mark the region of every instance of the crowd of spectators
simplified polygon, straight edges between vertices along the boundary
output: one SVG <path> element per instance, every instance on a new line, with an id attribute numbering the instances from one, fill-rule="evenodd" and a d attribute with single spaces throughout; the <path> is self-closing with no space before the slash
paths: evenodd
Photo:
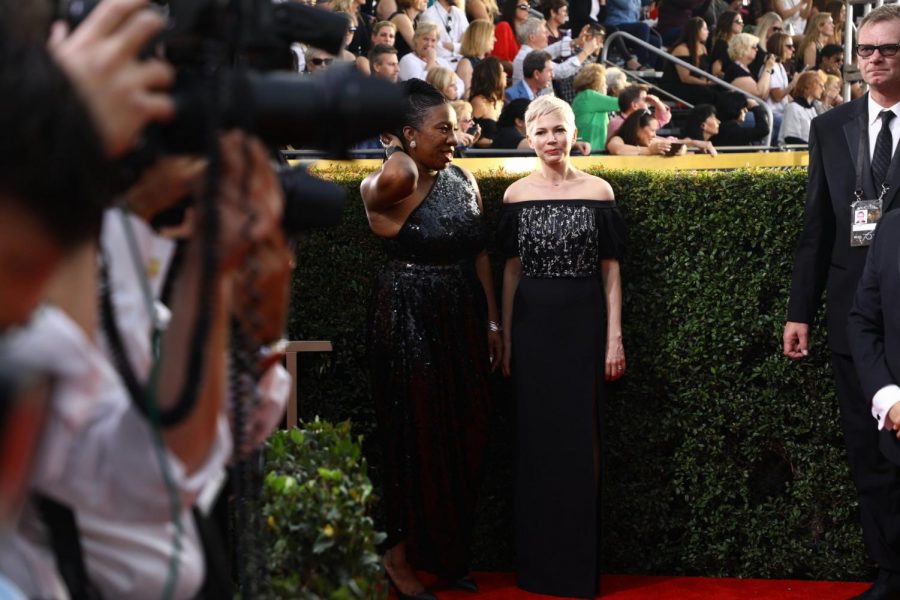
<path id="1" fill-rule="evenodd" d="M 610 0 L 592 3 L 587 13 L 581 4 L 571 6 L 564 0 L 480 0 L 319 0 L 317 6 L 346 14 L 350 25 L 344 46 L 336 56 L 311 48 L 299 53 L 300 71 L 312 73 L 340 62 L 355 63 L 360 71 L 397 82 L 417 77 L 433 84 L 449 101 L 464 101 L 464 113 L 472 122 L 460 127 L 462 148 L 495 148 L 502 111 L 517 101 L 529 102 L 542 95 L 556 95 L 573 105 L 580 136 L 594 151 L 638 153 L 615 132 L 636 111 L 651 111 L 654 126 L 687 139 L 726 145 L 807 143 L 810 118 L 842 103 L 844 53 L 842 43 L 846 11 L 841 0 L 754 0 L 747 2 L 719 0 Z M 619 39 L 605 64 L 599 59 L 608 32 L 624 31 L 680 60 L 661 60 L 644 46 Z M 505 129 L 503 148 L 517 148 L 522 142 L 515 124 L 520 104 L 503 120 Z M 661 91 L 649 95 L 651 88 L 628 82 L 630 71 L 650 76 Z M 864 93 L 858 83 L 850 89 L 854 98 Z M 683 145 L 705 151 L 707 143 Z M 744 93 L 719 84 L 718 78 Z M 673 122 L 672 107 L 677 111 L 677 122 Z M 663 147 L 652 143 L 641 148 Z"/>

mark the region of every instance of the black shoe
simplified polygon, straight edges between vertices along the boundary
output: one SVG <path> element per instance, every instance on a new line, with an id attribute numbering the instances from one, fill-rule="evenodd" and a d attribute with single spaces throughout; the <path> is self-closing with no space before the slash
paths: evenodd
<path id="1" fill-rule="evenodd" d="M 861 594 L 849 599 L 852 600 L 900 600 L 900 577 L 895 573 L 881 569 L 879 573 L 878 577 L 874 584 L 867 590 Z"/>
<path id="2" fill-rule="evenodd" d="M 461 589 L 471 593 L 477 593 L 479 589 L 477 584 L 474 580 L 470 575 L 466 575 L 457 579 L 452 582 L 452 586 L 455 588 Z"/>
<path id="3" fill-rule="evenodd" d="M 388 572 L 385 569 L 385 574 L 391 586 L 394 590 L 397 596 L 398 600 L 437 600 L 437 597 L 432 593 L 426 590 L 415 594 L 406 594 L 402 592 Z"/>

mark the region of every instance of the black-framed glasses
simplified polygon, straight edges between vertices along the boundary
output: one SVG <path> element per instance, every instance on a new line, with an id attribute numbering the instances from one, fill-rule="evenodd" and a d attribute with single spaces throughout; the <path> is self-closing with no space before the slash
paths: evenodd
<path id="1" fill-rule="evenodd" d="M 330 58 L 322 58 L 316 57 L 309 59 L 311 63 L 317 66 L 326 65 L 331 65 L 334 59 L 329 57 Z"/>
<path id="2" fill-rule="evenodd" d="M 893 44 L 872 45 L 868 44 L 858 44 L 856 51 L 858 56 L 867 58 L 872 56 L 877 49 L 883 57 L 891 57 L 897 55 L 898 51 L 900 51 L 900 43 L 895 43 Z"/>

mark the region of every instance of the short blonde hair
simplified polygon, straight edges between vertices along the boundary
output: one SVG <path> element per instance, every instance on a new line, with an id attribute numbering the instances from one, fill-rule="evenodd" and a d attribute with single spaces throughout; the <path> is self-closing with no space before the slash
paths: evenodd
<path id="1" fill-rule="evenodd" d="M 840 87 L 842 85 L 842 81 L 840 77 L 836 76 L 837 75 L 826 74 L 824 84 L 826 88 L 831 87 L 836 85 Z"/>
<path id="2" fill-rule="evenodd" d="M 742 57 L 759 44 L 759 38 L 755 35 L 744 33 L 739 33 L 732 37 L 728 44 L 728 56 L 732 61 L 736 61 Z"/>
<path id="3" fill-rule="evenodd" d="M 381 29 L 386 28 L 391 28 L 396 34 L 397 28 L 393 22 L 385 20 L 386 21 L 380 21 L 375 24 L 372 29 L 372 34 L 377 35 Z"/>
<path id="4" fill-rule="evenodd" d="M 436 66 L 429 69 L 426 74 L 426 82 L 430 84 L 436 89 L 443 94 L 444 89 L 451 83 L 456 83 L 455 78 L 456 76 L 454 72 L 446 68 L 440 66 Z"/>
<path id="5" fill-rule="evenodd" d="M 534 125 L 539 118 L 555 113 L 560 113 L 568 131 L 574 133 L 576 128 L 574 114 L 570 105 L 563 100 L 554 96 L 545 95 L 537 98 L 530 103 L 525 114 L 525 124 L 526 130 L 530 135 Z"/>
<path id="6" fill-rule="evenodd" d="M 607 72 L 605 67 L 597 63 L 591 63 L 586 65 L 579 70 L 574 79 L 574 85 L 576 93 L 586 89 L 598 91 L 604 91 L 607 86 Z"/>
<path id="7" fill-rule="evenodd" d="M 461 120 L 462 116 L 468 113 L 471 118 L 473 110 L 472 105 L 468 101 L 462 100 L 457 100 L 449 103 L 454 110 L 458 121 Z"/>
<path id="8" fill-rule="evenodd" d="M 417 25 L 415 30 L 413 39 L 416 40 L 430 34 L 434 34 L 439 37 L 439 26 L 435 23 L 428 21 L 422 21 L 420 20 Z"/>
<path id="9" fill-rule="evenodd" d="M 623 70 L 617 67 L 612 67 L 607 69 L 606 73 L 607 85 L 607 93 L 612 96 L 617 96 L 619 92 L 627 86 L 627 77 Z"/>
<path id="10" fill-rule="evenodd" d="M 460 55 L 465 56 L 480 56 L 487 53 L 491 48 L 494 37 L 494 25 L 489 21 L 482 19 L 477 19 L 470 22 L 461 39 Z"/>
<path id="11" fill-rule="evenodd" d="M 340 12 L 350 14 L 355 11 L 355 0 L 331 0 L 331 10 L 334 12 Z"/>

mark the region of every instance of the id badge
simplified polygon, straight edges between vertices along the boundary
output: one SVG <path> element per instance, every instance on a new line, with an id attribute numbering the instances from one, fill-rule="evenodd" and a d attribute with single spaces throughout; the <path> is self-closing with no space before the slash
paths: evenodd
<path id="1" fill-rule="evenodd" d="M 877 224 L 881 216 L 882 208 L 882 199 L 874 200 L 857 200 L 851 204 L 851 232 L 850 243 L 851 247 L 869 246 L 872 242 Z"/>

